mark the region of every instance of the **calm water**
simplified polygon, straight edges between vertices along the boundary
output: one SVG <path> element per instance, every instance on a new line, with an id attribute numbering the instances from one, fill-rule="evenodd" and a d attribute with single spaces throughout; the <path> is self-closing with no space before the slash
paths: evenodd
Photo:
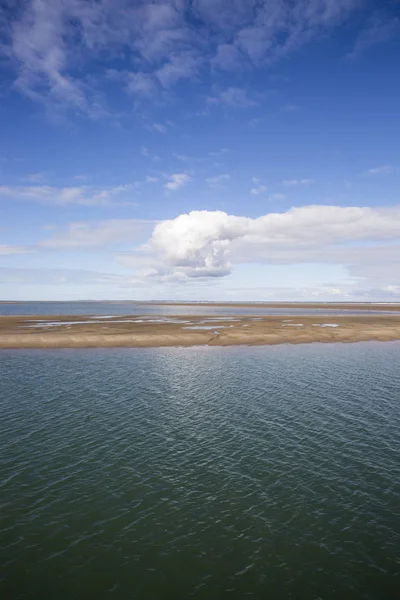
<path id="1" fill-rule="evenodd" d="M 258 348 L 196 348 L 29 351 L 0 351 L 2 475 L 2 538 L 5 549 L 1 599 L 79 600 L 236 599 L 398 599 L 400 595 L 399 531 L 400 519 L 400 343 L 379 344 L 282 346 Z"/>
<path id="2" fill-rule="evenodd" d="M 397 306 L 393 306 L 393 311 L 349 310 L 332 309 L 328 307 L 321 309 L 260 307 L 256 305 L 247 307 L 212 306 L 203 306 L 194 304 L 181 306 L 141 304 L 127 302 L 123 303 L 87 302 L 25 302 L 10 304 L 0 304 L 0 315 L 106 315 L 177 315 L 189 315 L 194 316 L 213 315 L 316 315 L 377 314 L 400 314 Z"/>

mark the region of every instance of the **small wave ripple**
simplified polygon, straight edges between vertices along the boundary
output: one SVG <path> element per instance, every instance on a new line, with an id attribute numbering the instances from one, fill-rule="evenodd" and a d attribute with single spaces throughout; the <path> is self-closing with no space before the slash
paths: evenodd
<path id="1" fill-rule="evenodd" d="M 398 559 L 400 511 L 400 343 L 381 344 L 283 346 L 256 348 L 195 348 L 28 351 L 0 351 L 2 479 L 0 490 L 4 555 L 1 585 L 6 599 L 123 599 L 324 598 L 361 598 L 378 600 L 399 598 L 400 570 Z"/>

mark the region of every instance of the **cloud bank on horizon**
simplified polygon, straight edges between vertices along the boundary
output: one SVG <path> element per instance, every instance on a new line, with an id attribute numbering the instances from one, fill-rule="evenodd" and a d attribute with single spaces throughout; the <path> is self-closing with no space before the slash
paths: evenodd
<path id="1" fill-rule="evenodd" d="M 5 0 L 0 7 L 0 71 L 3 81 L 0 110 L 0 299 L 84 298 L 291 299 L 342 299 L 400 300 L 400 206 L 398 196 L 400 167 L 398 106 L 400 95 L 396 56 L 400 50 L 400 19 L 394 3 L 385 0 L 126 0 Z"/>

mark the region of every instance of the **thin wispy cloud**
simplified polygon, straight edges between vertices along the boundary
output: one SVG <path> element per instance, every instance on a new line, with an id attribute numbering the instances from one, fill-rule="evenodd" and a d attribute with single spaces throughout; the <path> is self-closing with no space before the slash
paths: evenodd
<path id="1" fill-rule="evenodd" d="M 40 186 L 0 186 L 0 198 L 12 199 L 16 200 L 56 206 L 57 205 L 80 205 L 90 207 L 127 205 L 125 204 L 136 205 L 131 199 L 129 194 L 132 190 L 132 185 L 124 185 L 108 188 L 100 188 L 92 186 L 60 187 L 42 185 Z"/>
<path id="2" fill-rule="evenodd" d="M 155 76 L 162 88 L 167 89 L 172 87 L 181 80 L 195 78 L 199 71 L 203 60 L 195 51 L 177 51 L 171 55 L 168 61 L 164 63 L 162 67 L 155 72 Z"/>
<path id="3" fill-rule="evenodd" d="M 251 189 L 251 194 L 256 195 L 258 195 L 266 193 L 268 189 L 266 186 L 260 184 L 255 187 Z"/>
<path id="4" fill-rule="evenodd" d="M 160 158 L 160 157 L 151 151 L 145 146 L 142 146 L 140 149 L 140 154 L 144 157 L 150 160 L 154 161 L 158 161 Z"/>
<path id="5" fill-rule="evenodd" d="M 220 149 L 215 151 L 211 151 L 207 154 L 211 157 L 220 157 L 229 153 L 231 151 L 227 148 L 222 148 Z"/>
<path id="6" fill-rule="evenodd" d="M 371 176 L 382 175 L 391 174 L 394 170 L 392 166 L 390 165 L 385 165 L 381 166 L 368 169 L 365 173 L 367 175 L 373 175 Z"/>
<path id="7" fill-rule="evenodd" d="M 25 246 L 8 245 L 0 244 L 0 256 L 7 256 L 23 254 L 28 254 L 33 253 L 36 251 L 32 248 L 24 247 Z"/>
<path id="8" fill-rule="evenodd" d="M 222 174 L 220 175 L 219 175 L 207 178 L 206 181 L 207 185 L 211 188 L 219 188 L 224 186 L 230 179 L 230 175 L 228 174 Z"/>
<path id="9" fill-rule="evenodd" d="M 270 200 L 282 201 L 287 199 L 287 197 L 285 194 L 279 193 L 272 193 L 274 194 L 270 194 L 268 198 Z"/>
<path id="10" fill-rule="evenodd" d="M 132 96 L 136 98 L 151 100 L 158 94 L 158 86 L 150 74 L 144 73 L 134 73 L 126 71 L 121 71 L 119 72 L 114 69 L 107 71 L 107 75 L 110 80 L 122 83 L 124 89 Z"/>
<path id="11" fill-rule="evenodd" d="M 313 183 L 313 179 L 309 179 L 306 178 L 302 179 L 297 179 L 285 180 L 281 183 L 285 186 L 294 186 L 305 185 Z"/>
<path id="12" fill-rule="evenodd" d="M 178 153 L 172 153 L 173 157 L 183 162 L 187 162 L 195 159 L 192 158 L 186 155 L 185 155 Z"/>
<path id="13" fill-rule="evenodd" d="M 46 178 L 44 173 L 42 172 L 37 172 L 39 173 L 34 173 L 30 174 L 26 177 L 26 181 L 28 181 L 32 183 L 42 183 L 44 182 Z"/>
<path id="14" fill-rule="evenodd" d="M 165 189 L 171 191 L 176 191 L 180 189 L 189 182 L 191 178 L 188 174 L 184 173 L 177 173 L 169 176 L 167 181 L 164 186 Z"/>
<path id="15" fill-rule="evenodd" d="M 156 0 L 150 3 L 137 0 L 122 0 L 117 5 L 106 0 L 89 3 L 85 0 L 58 1 L 52 0 L 28 0 L 19 4 L 17 10 L 6 10 L 6 26 L 3 31 L 5 54 L 15 71 L 15 88 L 29 98 L 59 112 L 66 110 L 98 119 L 110 114 L 102 92 L 102 81 L 113 82 L 137 99 L 153 100 L 183 81 L 205 80 L 217 70 L 238 71 L 270 64 L 292 53 L 312 39 L 336 27 L 348 19 L 359 4 L 358 0 L 310 0 L 305 11 L 302 0 L 295 0 L 289 10 L 285 0 L 236 0 L 233 9 L 232 0 L 199 0 L 194 3 L 172 0 Z M 238 88 L 231 87 L 215 96 L 212 101 L 231 107 L 253 106 L 255 101 Z M 89 79 L 81 74 L 77 64 L 96 64 L 96 78 Z M 115 68 L 114 57 L 123 53 L 128 58 L 121 70 Z M 366 38 L 382 36 L 375 26 L 375 33 L 365 34 Z M 360 39 L 358 46 L 368 43 Z M 133 61 L 136 68 L 129 69 Z"/>
<path id="16" fill-rule="evenodd" d="M 360 32 L 355 41 L 353 49 L 348 55 L 348 59 L 356 59 L 363 53 L 375 45 L 385 43 L 392 40 L 400 35 L 400 18 L 382 18 L 382 16 L 373 16 L 369 24 Z"/>
<path id="17" fill-rule="evenodd" d="M 159 123 L 153 123 L 152 128 L 154 130 L 159 133 L 163 134 L 167 133 L 167 128 L 166 126 Z"/>
<path id="18" fill-rule="evenodd" d="M 295 104 L 289 103 L 288 103 L 284 105 L 283 109 L 287 112 L 297 112 L 300 110 L 300 106 Z"/>
<path id="19" fill-rule="evenodd" d="M 103 247 L 110 245 L 118 245 L 122 243 L 139 243 L 143 236 L 150 235 L 157 221 L 137 219 L 109 219 L 107 220 L 93 222 L 79 221 L 70 223 L 65 227 L 40 243 L 37 248 L 62 249 L 88 248 Z"/>
<path id="20" fill-rule="evenodd" d="M 250 97 L 248 93 L 245 89 L 234 87 L 230 87 L 226 89 L 218 92 L 213 95 L 208 97 L 206 102 L 208 106 L 220 105 L 231 108 L 250 108 L 255 106 L 259 103 L 255 99 Z"/>
<path id="21" fill-rule="evenodd" d="M 9 286 L 16 285 L 25 287 L 28 286 L 40 287 L 42 289 L 51 288 L 52 297 L 57 294 L 57 290 L 68 288 L 71 286 L 81 286 L 84 288 L 88 285 L 95 286 L 100 293 L 112 288 L 110 287 L 119 288 L 136 288 L 143 284 L 143 280 L 129 276 L 112 273 L 107 273 L 82 269 L 50 268 L 19 268 L 13 269 L 5 267 L 0 267 L 0 280 Z M 104 298 L 110 297 L 105 294 Z"/>

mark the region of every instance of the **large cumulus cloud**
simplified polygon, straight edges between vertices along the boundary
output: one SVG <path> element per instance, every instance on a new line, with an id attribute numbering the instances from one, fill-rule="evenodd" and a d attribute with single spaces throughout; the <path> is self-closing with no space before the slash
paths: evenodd
<path id="1" fill-rule="evenodd" d="M 354 261 L 361 263 L 364 251 L 370 257 L 377 251 L 382 251 L 382 247 L 390 241 L 394 256 L 399 246 L 395 243 L 400 241 L 400 207 L 376 209 L 364 207 L 345 207 L 312 205 L 292 209 L 283 213 L 271 213 L 255 218 L 230 215 L 221 211 L 194 211 L 157 224 L 149 241 L 143 249 L 151 252 L 163 275 L 168 271 L 187 278 L 200 277 L 219 277 L 228 275 L 232 269 L 232 264 L 242 262 L 287 263 L 310 262 L 338 262 L 351 265 Z"/>

